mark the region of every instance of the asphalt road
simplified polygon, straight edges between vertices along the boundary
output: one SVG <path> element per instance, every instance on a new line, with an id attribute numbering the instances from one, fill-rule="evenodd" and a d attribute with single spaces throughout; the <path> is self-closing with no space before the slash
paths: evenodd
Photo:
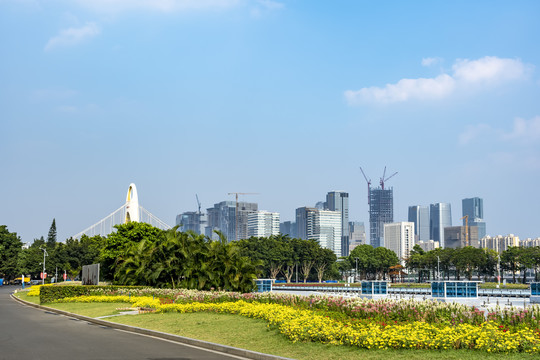
<path id="1" fill-rule="evenodd" d="M 101 359 L 152 360 L 170 360 L 205 359 L 220 360 L 243 359 L 235 356 L 228 355 L 156 338 L 130 333 L 94 324 L 23 305 L 10 298 L 10 293 L 15 290 L 15 286 L 2 286 L 0 290 L 0 360 L 79 360 Z"/>

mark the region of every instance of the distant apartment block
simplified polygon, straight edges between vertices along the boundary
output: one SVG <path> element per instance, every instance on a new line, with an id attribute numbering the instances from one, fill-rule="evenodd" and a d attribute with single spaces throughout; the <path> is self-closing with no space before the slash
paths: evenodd
<path id="1" fill-rule="evenodd" d="M 525 239 L 520 242 L 520 245 L 523 247 L 533 247 L 540 246 L 540 237 L 539 237 L 535 239 L 529 238 Z"/>
<path id="2" fill-rule="evenodd" d="M 469 226 L 476 226 L 478 229 L 479 240 L 486 236 L 486 224 L 484 220 L 483 205 L 483 199 L 477 197 L 472 198 L 462 199 L 462 217 L 467 216 L 467 221 Z M 465 219 L 463 219 L 463 225 L 467 225 Z"/>
<path id="3" fill-rule="evenodd" d="M 384 247 L 395 252 L 400 260 L 401 264 L 405 266 L 405 260 L 409 255 L 414 246 L 414 223 L 410 222 L 399 222 L 395 223 L 384 224 Z"/>
<path id="4" fill-rule="evenodd" d="M 361 245 L 366 244 L 366 235 L 365 226 L 363 222 L 349 222 L 349 253 L 357 246 Z"/>
<path id="5" fill-rule="evenodd" d="M 446 227 L 452 227 L 451 212 L 451 207 L 449 203 L 436 203 L 430 205 L 430 239 L 439 242 L 441 249 L 446 247 L 445 243 L 444 232 Z"/>
<path id="6" fill-rule="evenodd" d="M 430 219 L 429 208 L 426 206 L 417 206 L 409 206 L 408 211 L 408 221 L 414 223 L 415 227 L 415 242 L 426 241 L 430 240 Z"/>
<path id="7" fill-rule="evenodd" d="M 261 211 L 254 212 L 248 213 L 248 237 L 269 237 L 273 235 L 278 235 L 280 227 L 280 214 L 275 212 Z"/>
<path id="8" fill-rule="evenodd" d="M 488 236 L 483 237 L 480 241 L 480 247 L 484 249 L 494 250 L 499 253 L 508 250 L 509 247 L 517 247 L 521 245 L 519 238 L 512 234 L 505 236 L 499 235 L 494 237 Z"/>
<path id="9" fill-rule="evenodd" d="M 332 250 L 339 258 L 341 255 L 341 212 L 337 211 L 321 210 L 315 208 L 304 207 L 296 209 L 297 237 L 303 239 L 313 239 L 317 241 L 321 247 Z"/>
<path id="10" fill-rule="evenodd" d="M 478 228 L 475 226 L 455 226 L 451 227 L 444 227 L 444 240 L 445 248 L 462 248 L 466 246 L 471 246 L 476 248 L 480 247 L 478 236 Z"/>
<path id="11" fill-rule="evenodd" d="M 439 242 L 435 242 L 434 240 L 428 240 L 426 241 L 420 241 L 416 243 L 418 245 L 426 252 L 434 250 L 438 248 L 439 248 Z"/>

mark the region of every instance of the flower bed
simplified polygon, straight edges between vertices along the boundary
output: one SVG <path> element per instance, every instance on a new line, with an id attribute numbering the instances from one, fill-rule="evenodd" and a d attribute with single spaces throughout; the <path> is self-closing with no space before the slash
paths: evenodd
<path id="1" fill-rule="evenodd" d="M 422 321 L 414 321 L 390 324 L 373 321 L 360 321 L 355 318 L 336 319 L 329 316 L 320 315 L 312 310 L 274 303 L 249 302 L 242 300 L 230 302 L 217 302 L 165 303 L 161 300 L 147 296 L 137 297 L 136 296 L 86 296 L 62 299 L 63 302 L 131 302 L 133 307 L 152 308 L 159 312 L 173 312 L 184 313 L 205 311 L 210 312 L 234 314 L 265 320 L 292 341 L 310 341 L 336 345 L 346 345 L 370 349 L 427 349 L 436 350 L 459 349 L 472 349 L 490 352 L 517 352 L 540 353 L 540 333 L 530 328 L 509 329 L 492 320 L 485 321 L 478 325 L 469 324 L 433 323 Z"/>

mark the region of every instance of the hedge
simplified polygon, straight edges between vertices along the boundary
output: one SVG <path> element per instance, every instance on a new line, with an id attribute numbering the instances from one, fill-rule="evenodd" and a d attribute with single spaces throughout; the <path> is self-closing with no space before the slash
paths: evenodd
<path id="1" fill-rule="evenodd" d="M 85 295 L 102 295 L 109 294 L 114 291 L 122 292 L 122 290 L 127 291 L 131 289 L 144 289 L 144 286 L 117 286 L 111 285 L 107 286 L 99 285 L 66 285 L 64 286 L 48 286 L 40 288 L 40 302 L 41 304 L 53 302 L 60 299 Z"/>

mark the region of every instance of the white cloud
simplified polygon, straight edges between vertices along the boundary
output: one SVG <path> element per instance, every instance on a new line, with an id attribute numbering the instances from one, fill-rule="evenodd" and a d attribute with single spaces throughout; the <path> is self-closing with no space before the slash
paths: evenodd
<path id="1" fill-rule="evenodd" d="M 442 74 L 435 78 L 403 79 L 395 84 L 388 84 L 383 88 L 373 87 L 367 88 L 363 88 L 357 91 L 346 91 L 345 96 L 349 104 L 353 104 L 365 102 L 384 103 L 388 103 L 405 101 L 413 99 L 419 99 L 419 100 L 440 98 L 444 97 L 453 91 L 455 86 L 455 82 L 453 78 L 446 74 Z"/>
<path id="2" fill-rule="evenodd" d="M 452 67 L 453 71 L 451 75 L 444 73 L 434 78 L 401 79 L 396 84 L 388 84 L 384 87 L 366 87 L 356 91 L 350 90 L 345 91 L 344 95 L 349 105 L 355 105 L 363 103 L 391 103 L 412 100 L 424 100 L 444 98 L 454 93 L 456 89 L 469 87 L 471 84 L 484 85 L 487 89 L 487 85 L 501 84 L 505 82 L 520 80 L 527 78 L 532 71 L 533 67 L 523 63 L 518 59 L 508 59 L 488 56 L 477 60 L 460 59 L 456 61 Z M 428 66 L 436 62 L 436 58 L 424 58 L 421 65 Z"/>
<path id="3" fill-rule="evenodd" d="M 171 12 L 194 9 L 221 8 L 228 8 L 236 5 L 241 1 L 237 0 L 77 0 L 77 2 L 83 6 L 98 12 L 111 13 L 116 13 L 125 11 L 138 10 L 148 11 Z"/>
<path id="4" fill-rule="evenodd" d="M 540 141 L 540 116 L 537 116 L 529 120 L 518 118 L 514 119 L 513 128 L 511 132 L 503 133 L 503 138 L 509 140 L 515 140 L 520 142 L 529 143 Z"/>
<path id="5" fill-rule="evenodd" d="M 428 67 L 432 65 L 434 65 L 441 62 L 442 60 L 441 58 L 437 57 L 430 57 L 426 58 L 423 58 L 421 63 L 422 65 L 423 66 Z"/>
<path id="6" fill-rule="evenodd" d="M 88 23 L 82 27 L 74 28 L 69 28 L 61 31 L 58 35 L 51 38 L 47 43 L 45 47 L 45 51 L 49 51 L 55 48 L 65 46 L 70 46 L 75 45 L 87 39 L 98 35 L 101 31 L 97 24 L 93 23 Z"/>
<path id="7" fill-rule="evenodd" d="M 501 129 L 494 128 L 487 124 L 481 124 L 468 126 L 464 132 L 459 135 L 459 143 L 462 145 L 466 145 L 482 138 L 486 139 L 498 141 L 508 142 L 522 144 L 537 144 L 540 140 L 540 116 L 536 116 L 529 120 L 518 118 L 514 119 L 512 130 L 508 131 Z"/>
<path id="8" fill-rule="evenodd" d="M 516 80 L 526 78 L 531 69 L 531 66 L 525 65 L 518 59 L 507 59 L 488 56 L 477 60 L 457 60 L 453 66 L 454 76 L 457 80 L 471 83 L 486 82 L 498 82 Z"/>

